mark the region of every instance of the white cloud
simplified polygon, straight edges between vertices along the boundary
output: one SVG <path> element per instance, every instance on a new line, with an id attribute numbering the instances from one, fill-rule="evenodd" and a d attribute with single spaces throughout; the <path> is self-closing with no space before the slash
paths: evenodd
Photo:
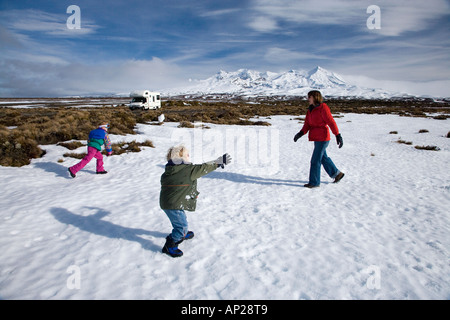
<path id="1" fill-rule="evenodd" d="M 228 14 L 233 14 L 241 10 L 238 9 L 223 9 L 219 10 L 207 11 L 200 14 L 201 17 L 213 17 L 220 16 Z"/>
<path id="2" fill-rule="evenodd" d="M 62 64 L 51 61 L 39 61 L 39 59 L 31 59 L 34 61 L 12 60 L 4 61 L 4 65 L 0 72 L 0 79 L 8 79 L 7 83 L 1 83 L 2 89 L 0 93 L 3 96 L 57 96 L 120 93 L 126 93 L 138 89 L 144 89 L 159 90 L 185 84 L 188 80 L 183 77 L 180 68 L 155 57 L 150 60 L 134 60 L 112 61 L 100 64 L 92 65 L 81 63 Z"/>
<path id="3" fill-rule="evenodd" d="M 0 19 L 2 20 L 2 24 L 9 28 L 9 29 L 21 32 L 33 32 L 45 34 L 53 36 L 67 36 L 65 37 L 84 35 L 92 33 L 98 28 L 93 22 L 81 15 L 81 29 L 68 29 L 67 24 L 67 20 L 70 16 L 70 14 L 57 14 L 31 9 L 27 9 L 25 10 L 13 10 L 0 12 Z"/>
<path id="4" fill-rule="evenodd" d="M 72 51 L 74 44 L 69 42 L 51 41 L 42 41 L 35 37 L 36 33 L 53 37 L 71 36 L 80 30 L 68 30 L 66 23 L 67 15 L 52 14 L 37 10 L 15 10 L 0 12 L 0 40 L 2 44 L 2 50 L 0 54 L 0 96 L 58 96 L 115 93 L 125 93 L 135 89 L 144 88 L 158 90 L 182 83 L 185 79 L 181 76 L 181 72 L 176 63 L 166 61 L 156 57 L 141 60 L 129 59 L 110 59 L 97 61 L 83 58 L 83 55 Z M 87 34 L 94 31 L 96 27 L 82 16 L 81 33 Z"/>
<path id="5" fill-rule="evenodd" d="M 448 84 L 448 30 L 439 30 L 422 37 L 400 37 L 408 31 L 424 30 L 430 22 L 448 12 L 448 4 L 441 0 L 430 0 L 424 5 L 415 0 L 379 1 L 375 3 L 381 8 L 382 30 L 376 31 L 380 36 L 375 36 L 366 28 L 367 8 L 374 1 L 324 0 L 282 0 L 276 1 L 260 0 L 254 2 L 252 8 L 244 13 L 244 9 L 228 9 L 205 12 L 201 16 L 213 18 L 238 13 L 234 20 L 238 26 L 246 26 L 255 31 L 244 35 L 228 29 L 215 30 L 214 35 L 206 33 L 204 41 L 183 43 L 181 37 L 174 44 L 166 58 L 159 53 L 157 57 L 136 60 L 130 58 L 144 55 L 129 52 L 128 58 L 115 58 L 116 52 L 108 51 L 115 46 L 128 46 L 128 42 L 137 42 L 142 39 L 128 37 L 128 33 L 93 35 L 107 42 L 109 49 L 95 51 L 96 47 L 88 43 L 72 40 L 73 30 L 67 29 L 66 21 L 70 14 L 52 14 L 37 10 L 0 11 L 0 95 L 7 96 L 24 95 L 46 96 L 76 95 L 110 93 L 122 93 L 139 88 L 160 90 L 182 86 L 191 78 L 204 79 L 221 69 L 230 70 L 249 68 L 263 71 L 272 68 L 283 69 L 306 69 L 314 67 L 316 63 L 332 71 L 342 74 L 365 75 L 373 78 L 393 86 L 402 87 L 401 82 L 391 80 L 408 80 L 408 86 L 419 92 L 443 92 L 441 83 Z M 329 41 L 322 46 L 308 47 L 308 42 L 291 43 L 277 40 L 279 34 L 288 35 L 291 30 L 283 30 L 297 24 L 320 25 L 347 24 L 368 31 L 353 34 L 336 41 Z M 82 12 L 82 28 L 86 34 L 101 31 L 95 23 L 86 21 Z M 427 81 L 421 91 L 419 83 L 414 81 Z M 173 43 L 169 41 L 156 43 L 165 45 Z M 312 31 L 310 37 L 321 37 Z M 443 82 L 430 82 L 430 80 L 443 80 Z"/>
<path id="6" fill-rule="evenodd" d="M 255 31 L 265 31 L 273 29 L 273 25 L 280 21 L 284 21 L 299 24 L 342 25 L 355 25 L 355 28 L 366 28 L 366 22 L 370 15 L 366 11 L 369 6 L 375 4 L 381 8 L 381 29 L 376 30 L 379 34 L 389 36 L 397 36 L 406 32 L 423 30 L 427 28 L 430 22 L 448 13 L 450 6 L 448 1 L 444 0 L 398 0 L 394 1 L 382 0 L 375 1 L 369 0 L 360 1 L 350 0 L 281 0 L 277 1 L 267 0 L 253 0 L 253 10 L 260 15 L 258 22 L 249 24 Z M 264 27 L 264 21 L 270 22 Z"/>
<path id="7" fill-rule="evenodd" d="M 257 16 L 259 17 L 255 17 L 252 21 L 250 21 L 248 25 L 254 30 L 258 31 L 259 32 L 272 32 L 278 29 L 277 23 L 276 22 L 273 18 L 265 16 Z"/>
<path id="8" fill-rule="evenodd" d="M 311 0 L 281 0 L 277 1 L 267 0 L 255 0 L 253 3 L 253 10 L 259 13 L 269 19 L 280 21 L 286 21 L 301 24 L 309 23 L 326 24 L 338 24 L 351 23 L 358 14 L 359 8 L 355 1 L 335 0 L 327 0 L 323 1 Z M 362 16 L 366 12 L 361 12 Z"/>
<path id="9" fill-rule="evenodd" d="M 291 64 L 296 63 L 303 60 L 312 59 L 329 59 L 321 55 L 317 55 L 310 52 L 299 52 L 277 47 L 272 47 L 274 48 L 269 48 L 264 56 L 264 59 L 270 62 L 275 63 Z"/>
<path id="10" fill-rule="evenodd" d="M 357 75 L 342 75 L 346 81 L 362 87 L 375 88 L 381 88 L 395 92 L 402 92 L 413 95 L 420 96 L 445 97 L 450 97 L 450 80 L 442 80 L 422 82 L 406 81 L 380 80 L 373 79 L 365 76 Z"/>
<path id="11" fill-rule="evenodd" d="M 442 16 L 449 13 L 450 7 L 448 1 L 442 0 L 429 0 L 425 1 L 411 0 L 398 0 L 396 1 L 383 1 L 381 6 L 379 4 L 381 11 L 381 26 L 380 33 L 389 36 L 397 36 L 403 33 L 418 31 L 426 29 L 429 23 Z"/>

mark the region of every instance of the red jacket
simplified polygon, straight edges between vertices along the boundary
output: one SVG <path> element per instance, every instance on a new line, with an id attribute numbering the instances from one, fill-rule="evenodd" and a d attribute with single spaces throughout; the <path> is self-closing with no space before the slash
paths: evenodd
<path id="1" fill-rule="evenodd" d="M 308 109 L 303 127 L 301 130 L 305 135 L 309 130 L 309 134 L 308 136 L 310 141 L 330 141 L 330 134 L 328 128 L 329 126 L 334 135 L 338 135 L 339 131 L 336 123 L 332 116 L 331 112 L 329 108 L 325 103 L 321 103 L 320 105 L 312 109 L 312 111 Z"/>

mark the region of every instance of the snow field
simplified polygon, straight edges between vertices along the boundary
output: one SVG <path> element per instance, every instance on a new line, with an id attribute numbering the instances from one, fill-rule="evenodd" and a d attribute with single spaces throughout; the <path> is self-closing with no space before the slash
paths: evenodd
<path id="1" fill-rule="evenodd" d="M 400 117 L 392 115 L 368 115 L 346 114 L 336 120 L 344 140 L 344 148 L 338 149 L 333 136 L 327 152 L 346 177 L 335 185 L 323 170 L 321 188 L 307 189 L 302 186 L 308 182 L 309 163 L 314 144 L 303 137 L 295 144 L 292 137 L 302 127 L 293 116 L 274 116 L 267 120 L 272 127 L 242 127 L 208 124 L 212 129 L 179 129 L 176 123 L 166 123 L 162 126 L 138 125 L 138 135 L 111 136 L 113 142 L 151 139 L 156 146 L 139 152 L 105 158 L 106 175 L 96 175 L 94 160 L 72 179 L 66 169 L 79 160 L 69 158 L 58 164 L 66 148 L 58 146 L 42 146 L 48 152 L 43 158 L 33 160 L 29 166 L 18 168 L 0 167 L 2 183 L 0 222 L 0 298 L 7 299 L 448 299 L 450 295 L 449 239 L 450 175 L 450 139 L 445 137 L 449 129 L 448 120 Z M 175 259 L 159 252 L 172 226 L 159 206 L 160 176 L 164 169 L 166 152 L 169 147 L 182 141 L 191 148 L 193 163 L 212 160 L 228 151 L 233 159 L 232 164 L 199 179 L 198 186 L 200 193 L 196 211 L 187 213 L 190 228 L 196 237 L 180 244 L 185 256 Z M 437 145 L 441 151 L 416 150 L 414 145 Z M 399 138 L 413 142 L 412 146 L 395 143 Z M 429 133 L 417 133 L 421 129 L 428 129 Z M 388 134 L 397 129 L 398 135 Z"/>

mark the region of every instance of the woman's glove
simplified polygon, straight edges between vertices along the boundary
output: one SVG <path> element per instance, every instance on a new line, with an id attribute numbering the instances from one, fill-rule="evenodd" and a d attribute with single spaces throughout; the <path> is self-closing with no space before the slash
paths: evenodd
<path id="1" fill-rule="evenodd" d="M 296 141 L 304 135 L 305 134 L 301 131 L 299 131 L 294 137 L 294 142 L 298 142 Z"/>
<path id="2" fill-rule="evenodd" d="M 339 135 L 336 135 L 336 140 L 339 147 L 340 148 L 342 148 L 343 144 L 343 140 L 341 134 L 337 134 Z"/>
<path id="3" fill-rule="evenodd" d="M 225 168 L 224 167 L 224 165 L 228 165 L 231 161 L 232 160 L 231 156 L 227 153 L 222 156 L 218 158 L 214 161 L 217 165 L 219 167 Z"/>

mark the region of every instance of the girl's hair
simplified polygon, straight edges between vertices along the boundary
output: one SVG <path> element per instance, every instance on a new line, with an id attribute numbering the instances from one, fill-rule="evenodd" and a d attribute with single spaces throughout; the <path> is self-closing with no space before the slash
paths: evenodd
<path id="1" fill-rule="evenodd" d="M 323 101 L 323 98 L 319 90 L 313 90 L 308 92 L 308 98 L 311 97 L 313 97 L 314 101 L 315 104 L 324 102 Z"/>
<path id="2" fill-rule="evenodd" d="M 175 163 L 180 163 L 184 160 L 187 160 L 188 150 L 184 145 L 177 145 L 179 146 L 174 146 L 169 149 L 166 156 L 167 161 L 173 160 L 172 161 Z"/>

